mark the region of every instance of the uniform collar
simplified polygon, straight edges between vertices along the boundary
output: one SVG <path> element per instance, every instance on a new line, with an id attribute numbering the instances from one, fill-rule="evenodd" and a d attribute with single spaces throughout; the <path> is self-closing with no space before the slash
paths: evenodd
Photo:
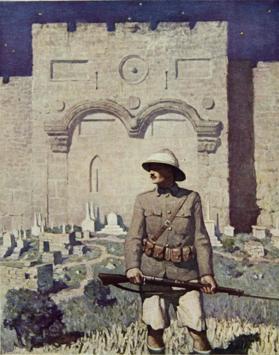
<path id="1" fill-rule="evenodd" d="M 155 190 L 157 194 L 157 196 L 160 196 L 161 194 L 165 194 L 169 193 L 175 196 L 176 196 L 179 190 L 179 186 L 175 183 L 170 187 L 166 188 L 162 188 L 157 185 L 155 189 Z"/>

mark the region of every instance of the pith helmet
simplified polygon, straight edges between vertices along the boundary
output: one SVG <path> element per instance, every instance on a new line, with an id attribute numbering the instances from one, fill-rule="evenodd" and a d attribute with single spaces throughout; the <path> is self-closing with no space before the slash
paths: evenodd
<path id="1" fill-rule="evenodd" d="M 158 163 L 168 165 L 173 167 L 175 180 L 178 181 L 182 181 L 186 179 L 186 176 L 184 172 L 179 168 L 179 164 L 178 160 L 172 151 L 168 149 L 164 149 L 152 154 L 147 160 L 142 163 L 142 167 L 149 172 L 150 168 L 150 164 L 153 163 Z"/>

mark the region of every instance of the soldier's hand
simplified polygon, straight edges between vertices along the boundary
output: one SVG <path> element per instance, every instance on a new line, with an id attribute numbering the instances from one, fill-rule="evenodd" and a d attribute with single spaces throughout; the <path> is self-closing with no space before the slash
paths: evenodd
<path id="1" fill-rule="evenodd" d="M 132 268 L 127 271 L 126 275 L 130 282 L 137 284 L 141 283 L 143 276 L 143 275 L 140 269 L 138 268 Z"/>
<path id="2" fill-rule="evenodd" d="M 209 284 L 209 286 L 201 288 L 204 293 L 211 294 L 215 293 L 216 287 L 217 289 L 217 284 L 213 276 L 209 275 L 204 275 L 206 276 L 201 277 L 201 283 L 204 284 Z"/>

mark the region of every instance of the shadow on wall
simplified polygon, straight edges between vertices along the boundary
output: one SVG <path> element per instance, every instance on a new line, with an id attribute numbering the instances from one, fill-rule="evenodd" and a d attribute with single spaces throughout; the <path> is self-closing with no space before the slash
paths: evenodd
<path id="1" fill-rule="evenodd" d="M 228 100 L 229 110 L 228 114 L 229 120 L 229 131 L 228 135 L 229 153 L 229 178 L 230 200 L 230 220 L 232 225 L 236 228 L 236 232 L 251 232 L 251 226 L 256 224 L 260 210 L 256 203 L 256 175 L 254 163 L 254 153 L 255 147 L 253 113 L 254 96 L 253 81 L 253 63 L 249 61 L 230 61 L 228 65 Z"/>

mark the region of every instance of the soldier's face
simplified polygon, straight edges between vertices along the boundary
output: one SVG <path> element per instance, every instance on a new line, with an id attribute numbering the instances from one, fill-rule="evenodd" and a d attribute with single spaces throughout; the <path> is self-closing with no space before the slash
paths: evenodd
<path id="1" fill-rule="evenodd" d="M 150 163 L 150 168 L 149 172 L 152 183 L 157 184 L 165 183 L 167 182 L 171 182 L 174 180 L 174 176 L 172 167 L 167 165 L 156 163 L 152 163 L 151 165 Z"/>

